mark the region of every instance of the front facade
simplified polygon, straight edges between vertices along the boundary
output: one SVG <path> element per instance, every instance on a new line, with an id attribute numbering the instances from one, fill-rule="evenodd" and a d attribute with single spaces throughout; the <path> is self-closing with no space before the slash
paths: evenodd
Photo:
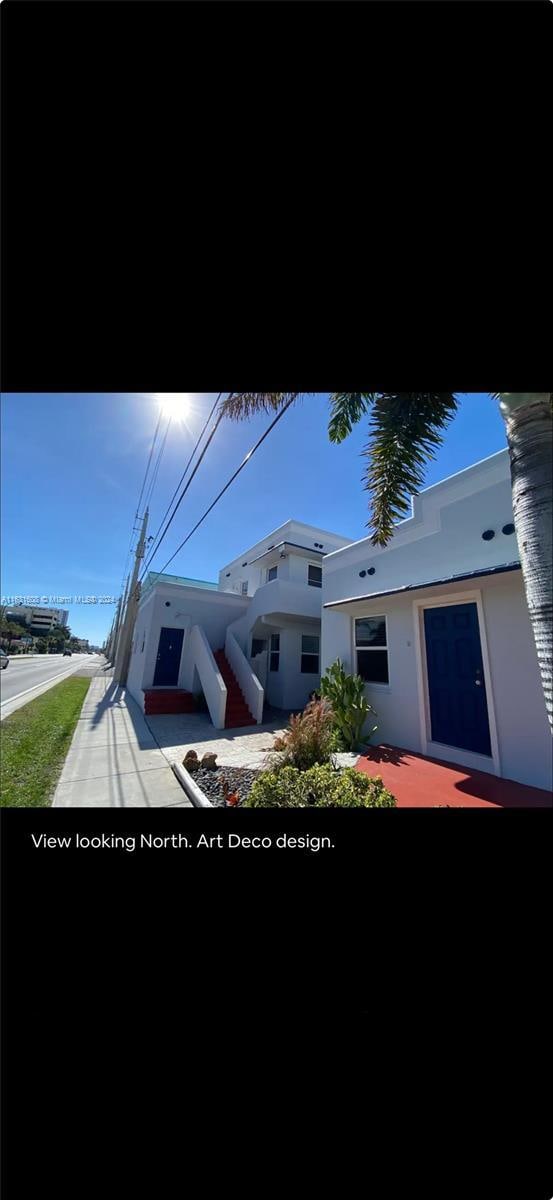
<path id="1" fill-rule="evenodd" d="M 150 712 L 175 711 L 176 700 L 169 696 L 162 700 L 154 694 L 173 690 L 204 697 L 216 727 L 230 724 L 230 708 L 235 718 L 260 722 L 265 704 L 284 710 L 302 709 L 320 682 L 320 659 L 322 564 L 325 554 L 348 544 L 347 538 L 291 519 L 221 568 L 217 583 L 150 574 L 145 581 L 135 627 L 127 684 L 132 695 Z"/>
<path id="2" fill-rule="evenodd" d="M 248 606 L 242 618 L 231 628 L 264 689 L 267 703 L 277 709 L 294 710 L 303 708 L 320 682 L 321 604 L 324 556 L 350 543 L 348 538 L 291 520 L 222 568 L 219 574 L 219 589 L 248 598 Z"/>
<path id="3" fill-rule="evenodd" d="M 368 538 L 330 554 L 323 563 L 322 671 L 338 658 L 366 680 L 366 695 L 377 711 L 378 741 L 545 789 L 552 788 L 552 745 L 533 637 L 526 602 L 513 519 L 508 451 L 502 451 L 414 497 L 412 517 L 399 523 L 387 548 L 374 547 Z"/>
<path id="4" fill-rule="evenodd" d="M 502 451 L 413 497 L 411 517 L 399 523 L 387 548 L 374 547 L 368 537 L 358 542 L 291 520 L 222 567 L 216 583 L 153 574 L 145 582 L 134 633 L 127 687 L 147 712 L 188 711 L 187 701 L 202 694 L 217 729 L 262 721 L 265 705 L 288 711 L 302 709 L 319 684 L 321 674 L 339 657 L 348 670 L 365 678 L 366 694 L 377 712 L 378 742 L 548 790 L 552 780 L 552 744 L 522 578 L 513 518 L 508 451 Z"/>

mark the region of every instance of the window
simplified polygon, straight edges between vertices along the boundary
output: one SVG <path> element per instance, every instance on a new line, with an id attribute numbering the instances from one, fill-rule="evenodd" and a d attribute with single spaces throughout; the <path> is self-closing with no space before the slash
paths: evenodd
<path id="1" fill-rule="evenodd" d="M 251 658 L 253 658 L 258 655 L 264 652 L 266 645 L 265 640 L 256 638 L 252 638 Z"/>
<path id="2" fill-rule="evenodd" d="M 278 570 L 278 566 L 272 566 L 267 571 L 267 583 L 277 578 Z"/>
<path id="3" fill-rule="evenodd" d="M 247 595 L 248 593 L 248 582 L 246 581 L 242 581 L 241 584 L 241 594 L 243 595 Z"/>
<path id="4" fill-rule="evenodd" d="M 309 564 L 308 569 L 308 584 L 311 586 L 322 587 L 322 568 L 321 566 Z"/>
<path id="5" fill-rule="evenodd" d="M 313 636 L 302 635 L 301 644 L 301 673 L 314 674 L 319 674 L 319 637 Z"/>
<path id="6" fill-rule="evenodd" d="M 276 634 L 271 636 L 270 643 L 270 655 L 269 668 L 271 672 L 279 672 L 280 646 L 280 634 Z"/>
<path id="7" fill-rule="evenodd" d="M 377 616 L 359 619 L 355 621 L 355 642 L 358 674 L 367 682 L 385 684 L 389 682 L 387 636 L 386 616 Z"/>

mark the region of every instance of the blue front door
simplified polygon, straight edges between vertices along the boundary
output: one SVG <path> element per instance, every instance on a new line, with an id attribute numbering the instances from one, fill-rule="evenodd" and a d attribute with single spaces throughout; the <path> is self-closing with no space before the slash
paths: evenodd
<path id="1" fill-rule="evenodd" d="M 175 686 L 178 682 L 180 663 L 184 633 L 184 629 L 178 629 L 163 627 L 160 632 L 160 636 L 153 686 Z"/>
<path id="2" fill-rule="evenodd" d="M 486 692 L 484 678 L 477 608 L 475 602 L 424 609 L 424 616 L 429 700 L 432 741 L 490 756 L 491 750 Z"/>

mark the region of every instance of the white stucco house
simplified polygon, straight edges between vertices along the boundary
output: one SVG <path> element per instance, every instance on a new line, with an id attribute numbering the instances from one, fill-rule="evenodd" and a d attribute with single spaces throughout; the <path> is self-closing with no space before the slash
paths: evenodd
<path id="1" fill-rule="evenodd" d="M 215 583 L 151 573 L 145 579 L 136 622 L 127 685 L 146 713 L 195 711 L 197 697 L 203 693 L 214 726 L 219 729 L 261 723 L 265 705 L 289 711 L 302 709 L 326 669 L 337 659 L 366 680 L 366 694 L 376 710 L 379 742 L 544 789 L 552 788 L 552 744 L 524 590 L 513 519 L 508 451 L 504 450 L 421 492 L 412 502 L 412 515 L 398 524 L 387 548 L 374 548 L 369 538 L 356 541 L 291 519 L 223 566 Z"/>
<path id="2" fill-rule="evenodd" d="M 146 714 L 194 711 L 194 697 L 203 694 L 215 728 L 226 728 L 261 723 L 265 704 L 285 710 L 302 709 L 320 681 L 320 659 L 322 564 L 325 555 L 349 544 L 351 539 L 291 519 L 221 568 L 217 583 L 149 573 L 144 582 L 134 631 L 127 686 Z"/>
<path id="3" fill-rule="evenodd" d="M 366 680 L 366 695 L 378 713 L 377 741 L 544 789 L 552 786 L 552 740 L 546 713 L 533 637 L 526 603 L 513 518 L 508 450 L 501 451 L 413 497 L 411 517 L 399 522 L 388 546 L 379 549 L 367 538 L 328 553 L 323 562 L 321 667 L 323 671 L 337 659 Z"/>

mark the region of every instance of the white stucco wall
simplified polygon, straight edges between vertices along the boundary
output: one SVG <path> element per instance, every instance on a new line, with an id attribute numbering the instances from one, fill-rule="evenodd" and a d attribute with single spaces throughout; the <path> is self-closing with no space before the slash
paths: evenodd
<path id="1" fill-rule="evenodd" d="M 353 618 L 365 615 L 386 615 L 390 680 L 388 685 L 367 684 L 366 694 L 378 712 L 378 730 L 374 739 L 418 752 L 436 753 L 436 757 L 449 757 L 422 745 L 416 646 L 416 611 L 413 602 L 425 600 L 430 608 L 437 599 L 479 592 L 488 650 L 493 710 L 496 722 L 500 772 L 503 777 L 546 789 L 551 787 L 552 746 L 521 572 L 515 571 L 362 602 L 343 609 L 322 609 L 322 671 L 339 656 L 350 670 L 356 671 L 353 643 Z M 387 549 L 374 548 L 368 538 L 324 559 L 322 604 L 519 561 L 516 535 L 503 535 L 501 527 L 513 522 L 508 452 L 503 451 L 424 492 L 413 501 L 413 517 L 401 523 Z M 495 770 L 491 761 L 451 748 L 450 760 L 480 769 Z M 375 573 L 360 578 L 359 571 L 374 565 Z M 482 532 L 494 529 L 494 539 L 483 541 Z M 422 668 L 426 670 L 424 646 Z"/>
<path id="2" fill-rule="evenodd" d="M 184 635 L 178 683 L 178 687 L 191 691 L 193 684 L 193 675 L 187 655 L 187 636 L 194 625 L 199 624 L 204 631 L 212 650 L 224 648 L 227 626 L 246 611 L 249 601 L 236 595 L 172 585 L 165 584 L 155 586 L 145 598 L 137 616 L 127 686 L 138 703 L 143 707 L 143 690 L 152 687 L 155 671 L 161 627 L 184 629 Z M 140 649 L 145 634 L 144 652 Z"/>
<path id="3" fill-rule="evenodd" d="M 142 689 L 142 684 L 145 668 L 149 632 L 156 592 L 152 591 L 144 599 L 138 611 L 131 646 L 131 651 L 127 679 L 127 688 L 143 710 L 145 704 Z M 144 643 L 144 650 L 141 649 Z"/>
<path id="4" fill-rule="evenodd" d="M 547 717 L 535 645 L 525 597 L 522 571 L 508 575 L 495 577 L 482 587 L 482 591 L 501 763 L 501 772 L 504 777 L 547 789 L 552 788 L 552 740 Z"/>
<path id="5" fill-rule="evenodd" d="M 491 697 L 488 690 L 488 706 L 493 705 L 497 730 L 501 776 L 547 790 L 552 785 L 552 741 L 546 714 L 537 659 L 520 571 L 478 580 L 476 589 L 470 582 L 439 587 L 428 592 L 428 607 L 454 594 L 471 598 L 475 589 L 481 594 L 491 678 Z M 385 615 L 387 620 L 389 684 L 366 684 L 365 694 L 377 712 L 378 730 L 373 740 L 420 753 L 427 751 L 421 742 L 420 712 L 416 654 L 416 611 L 412 601 L 425 599 L 425 591 L 386 598 L 363 605 L 363 615 Z M 339 656 L 355 674 L 356 662 L 353 647 L 353 615 L 334 612 L 323 617 L 323 671 Z M 493 772 L 493 763 L 478 756 L 466 754 L 453 747 L 450 753 L 436 749 L 435 756 Z"/>
<path id="6" fill-rule="evenodd" d="M 508 451 L 502 451 L 422 493 L 414 499 L 414 516 L 398 524 L 389 545 L 383 548 L 376 546 L 367 538 L 324 558 L 324 602 L 401 587 L 408 583 L 423 582 L 515 561 L 519 559 L 516 535 L 501 534 L 504 525 L 513 522 Z M 489 529 L 495 530 L 492 541 L 482 540 L 482 533 Z M 359 571 L 374 568 L 374 575 L 360 576 Z"/>
<path id="7" fill-rule="evenodd" d="M 315 543 L 322 544 L 326 553 L 349 544 L 349 538 L 294 520 L 289 520 L 249 548 L 242 552 L 222 568 L 219 574 L 218 586 L 222 590 L 228 591 L 239 590 L 242 581 L 248 581 L 248 595 L 253 595 L 257 589 L 266 582 L 267 563 L 259 564 L 252 561 L 267 551 L 270 547 L 286 541 L 315 550 Z M 305 560 L 291 554 L 283 560 L 276 557 L 275 561 L 278 566 L 279 578 L 306 581 L 308 568 L 300 565 Z M 315 554 L 313 561 L 322 562 L 320 555 Z"/>
<path id="8" fill-rule="evenodd" d="M 320 637 L 320 628 L 314 624 L 300 622 L 289 623 L 278 630 L 280 637 L 280 666 L 278 672 L 267 671 L 267 681 L 266 694 L 268 702 L 275 707 L 287 710 L 300 710 L 305 706 L 312 691 L 318 688 L 320 681 L 320 673 L 308 674 L 301 673 L 302 635 Z M 270 647 L 268 643 L 269 658 L 270 660 Z"/>

